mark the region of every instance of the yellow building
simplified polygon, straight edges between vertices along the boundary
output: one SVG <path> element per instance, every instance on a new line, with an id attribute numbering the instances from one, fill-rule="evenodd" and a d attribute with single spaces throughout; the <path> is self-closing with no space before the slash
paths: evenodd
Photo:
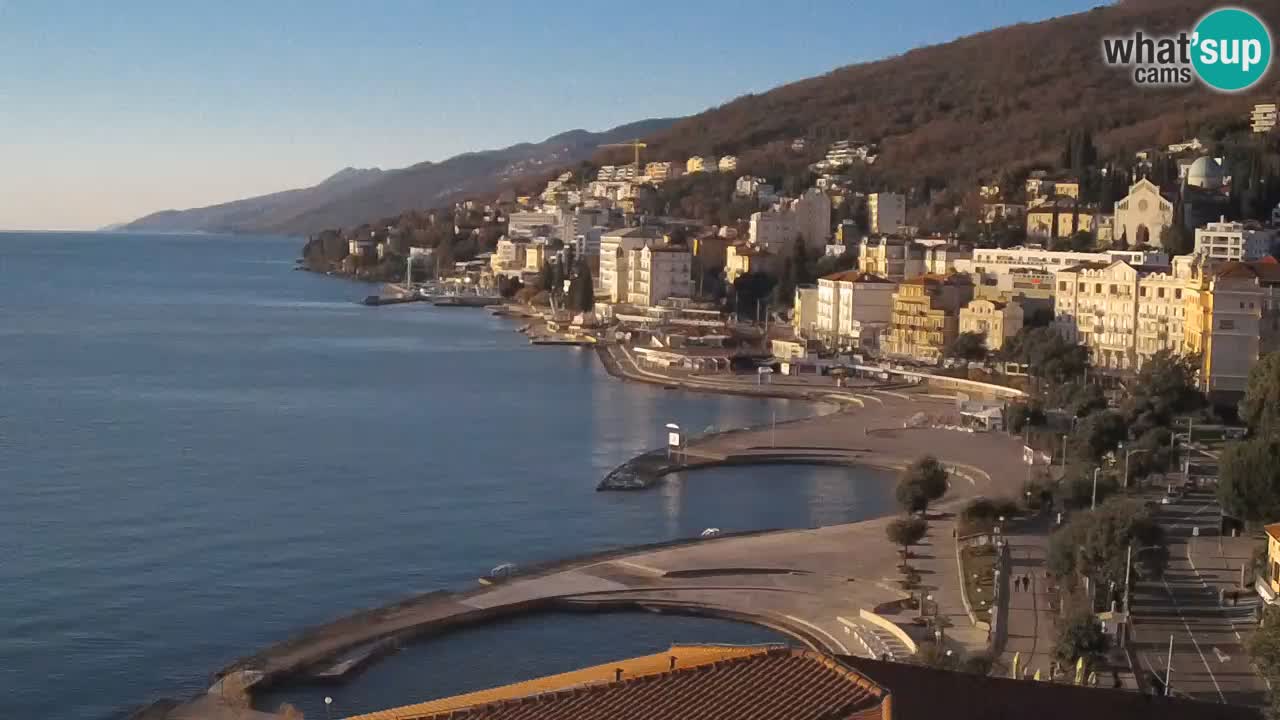
<path id="1" fill-rule="evenodd" d="M 1269 258 L 1255 262 L 1228 262 L 1199 275 L 1186 289 L 1184 346 L 1187 352 L 1197 355 L 1201 359 L 1200 388 L 1218 402 L 1235 402 L 1244 394 L 1251 369 L 1261 355 L 1280 350 L 1280 264 Z"/>
<path id="2" fill-rule="evenodd" d="M 725 265 L 726 282 L 731 283 L 743 274 L 762 272 L 772 274 L 777 274 L 782 264 L 779 256 L 769 251 L 744 243 L 736 243 L 726 248 Z"/>
<path id="3" fill-rule="evenodd" d="M 713 172 L 717 170 L 718 166 L 718 161 L 716 157 L 712 156 L 690 156 L 686 162 L 686 173 L 705 172 Z"/>
<path id="4" fill-rule="evenodd" d="M 1017 334 L 1022 329 L 1024 318 L 1023 308 L 1018 303 L 997 301 L 988 299 L 974 299 L 959 312 L 959 333 L 977 333 L 985 336 L 987 349 L 994 351 L 1002 349 L 1007 341 Z"/>
<path id="5" fill-rule="evenodd" d="M 1097 211 L 1090 207 L 1078 205 L 1074 199 L 1055 199 L 1028 209 L 1026 216 L 1026 230 L 1028 238 L 1036 240 L 1045 240 L 1057 238 L 1068 238 L 1081 231 L 1093 234 Z"/>
<path id="6" fill-rule="evenodd" d="M 913 359 L 925 362 L 936 362 L 941 359 L 946 348 L 958 336 L 960 310 L 973 299 L 974 289 L 969 277 L 962 275 L 941 276 L 937 275 L 922 275 L 902 282 L 892 297 L 893 301 L 890 323 L 881 343 L 882 351 L 888 355 Z"/>
<path id="7" fill-rule="evenodd" d="M 1262 577 L 1257 578 L 1255 585 L 1258 592 L 1265 602 L 1269 604 L 1274 604 L 1280 594 L 1280 523 L 1275 523 L 1264 526 L 1267 537 L 1267 561 L 1265 571 Z"/>

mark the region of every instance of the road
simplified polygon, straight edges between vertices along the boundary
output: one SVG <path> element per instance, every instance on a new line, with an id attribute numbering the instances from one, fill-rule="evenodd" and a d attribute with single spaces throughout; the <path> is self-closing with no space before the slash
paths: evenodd
<path id="1" fill-rule="evenodd" d="M 1200 700 L 1238 704 L 1260 704 L 1265 700 L 1266 684 L 1253 670 L 1244 646 L 1259 599 L 1250 589 L 1239 590 L 1240 563 L 1247 562 L 1253 541 L 1246 538 L 1221 538 L 1217 536 L 1218 506 L 1209 493 L 1195 493 L 1160 508 L 1159 520 L 1169 537 L 1170 563 L 1163 579 L 1135 583 L 1131 606 L 1134 614 L 1134 650 L 1140 669 L 1164 678 L 1170 643 L 1172 637 L 1172 686 L 1174 693 Z M 1240 590 L 1239 605 L 1219 606 L 1219 591 Z M 1199 528 L 1199 537 L 1193 536 L 1193 528 Z"/>

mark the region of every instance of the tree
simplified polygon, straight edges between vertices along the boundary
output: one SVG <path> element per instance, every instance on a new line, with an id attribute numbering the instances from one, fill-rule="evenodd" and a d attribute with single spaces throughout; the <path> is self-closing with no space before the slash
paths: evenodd
<path id="1" fill-rule="evenodd" d="M 947 483 L 948 473 L 945 467 L 933 456 L 927 455 L 918 459 L 902 471 L 899 477 L 896 496 L 901 505 L 910 512 L 927 510 L 928 504 L 944 496 L 948 488 Z"/>
<path id="2" fill-rule="evenodd" d="M 1078 421 L 1068 440 L 1069 453 L 1076 458 L 1087 462 L 1098 463 L 1105 454 L 1115 449 L 1127 436 L 1127 428 L 1121 415 L 1115 411 L 1105 410 L 1090 415 Z"/>
<path id="3" fill-rule="evenodd" d="M 1169 427 L 1175 415 L 1197 409 L 1205 403 L 1196 385 L 1198 364 L 1193 357 L 1162 350 L 1153 355 L 1142 367 L 1132 387 L 1130 397 L 1122 408 L 1125 422 L 1129 426 L 1132 436 L 1137 437 L 1156 427 Z"/>
<path id="4" fill-rule="evenodd" d="M 1261 624 L 1248 641 L 1248 650 L 1260 673 L 1274 685 L 1280 682 L 1280 607 L 1268 604 L 1263 611 Z"/>
<path id="5" fill-rule="evenodd" d="M 551 263 L 544 261 L 540 270 L 538 284 L 541 289 L 550 293 L 554 294 L 555 290 L 555 286 L 554 275 Z"/>
<path id="6" fill-rule="evenodd" d="M 578 263 L 577 272 L 570 284 L 570 293 L 569 302 L 572 309 L 577 312 L 586 312 L 594 309 L 594 288 L 589 263 L 583 258 Z"/>
<path id="7" fill-rule="evenodd" d="M 1133 568 L 1140 578 L 1161 577 L 1168 562 L 1168 553 L 1164 531 L 1141 501 L 1112 496 L 1092 511 L 1075 513 L 1069 522 L 1050 536 L 1046 562 L 1048 569 L 1069 587 L 1074 586 L 1079 578 L 1089 577 L 1095 587 L 1122 586 L 1125 578 L 1126 561 L 1130 559 L 1130 546 L 1136 551 L 1132 553 Z"/>
<path id="8" fill-rule="evenodd" d="M 895 519 L 886 526 L 886 536 L 890 542 L 903 548 L 903 555 L 904 559 L 909 557 L 911 547 L 919 543 L 927 533 L 927 522 L 920 518 L 908 517 Z"/>
<path id="9" fill-rule="evenodd" d="M 1260 358 L 1251 370 L 1243 400 L 1239 403 L 1239 416 L 1249 427 L 1254 434 L 1265 437 L 1273 437 L 1280 433 L 1280 353 L 1268 353 Z"/>
<path id="10" fill-rule="evenodd" d="M 1162 230 L 1159 239 L 1162 248 L 1170 257 L 1189 254 L 1194 248 L 1194 240 L 1182 222 L 1175 222 Z"/>
<path id="11" fill-rule="evenodd" d="M 965 332 L 959 334 L 945 350 L 946 356 L 967 361 L 979 362 L 985 359 L 987 354 L 986 338 L 985 334 L 976 332 Z"/>
<path id="12" fill-rule="evenodd" d="M 1257 437 L 1247 441 L 1230 443 L 1225 447 L 1220 459 L 1217 495 L 1224 512 L 1233 517 L 1252 523 L 1272 521 L 1280 514 L 1280 440 L 1267 437 Z"/>
<path id="13" fill-rule="evenodd" d="M 1102 660 L 1108 646 L 1108 640 L 1091 608 L 1086 604 L 1079 604 L 1059 623 L 1054 655 L 1060 664 L 1066 667 L 1072 667 L 1080 658 L 1084 658 L 1085 667 L 1092 667 Z"/>
<path id="14" fill-rule="evenodd" d="M 1011 340 L 1005 354 L 1010 360 L 1028 365 L 1031 375 L 1050 384 L 1059 384 L 1081 377 L 1088 366 L 1088 349 L 1082 346 L 1068 341 L 1053 327 L 1025 328 Z"/>

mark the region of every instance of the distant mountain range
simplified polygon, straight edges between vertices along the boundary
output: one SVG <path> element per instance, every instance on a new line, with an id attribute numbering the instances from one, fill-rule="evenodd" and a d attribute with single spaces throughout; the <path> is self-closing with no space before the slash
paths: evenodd
<path id="1" fill-rule="evenodd" d="M 501 149 L 460 154 L 440 162 L 425 162 L 396 170 L 345 168 L 315 186 L 290 190 L 200 208 L 161 211 L 120 226 L 124 231 L 258 233 L 305 235 L 324 229 L 355 225 L 395 215 L 407 209 L 436 207 L 468 194 L 493 193 L 504 183 L 535 177 L 589 159 L 601 145 L 643 137 L 670 127 L 678 118 L 663 118 L 639 121 L 600 132 L 577 129 L 551 137 L 539 143 L 522 143 Z"/>

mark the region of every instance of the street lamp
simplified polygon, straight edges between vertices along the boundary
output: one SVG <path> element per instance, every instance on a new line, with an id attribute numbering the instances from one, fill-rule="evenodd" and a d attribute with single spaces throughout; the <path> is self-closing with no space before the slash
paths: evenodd
<path id="1" fill-rule="evenodd" d="M 1093 474 L 1091 505 L 1091 510 L 1096 508 L 1098 477 L 1102 467 L 1096 467 Z"/>
<path id="2" fill-rule="evenodd" d="M 1125 459 L 1124 481 L 1123 485 L 1125 490 L 1127 490 L 1129 485 L 1129 462 L 1132 455 L 1139 453 L 1148 453 L 1152 450 L 1144 448 L 1137 448 L 1135 449 L 1131 449 L 1126 452 Z"/>
<path id="3" fill-rule="evenodd" d="M 324 700 L 326 712 L 326 718 L 331 719 L 331 712 L 330 708 L 332 704 L 333 700 L 330 696 L 325 696 Z"/>

